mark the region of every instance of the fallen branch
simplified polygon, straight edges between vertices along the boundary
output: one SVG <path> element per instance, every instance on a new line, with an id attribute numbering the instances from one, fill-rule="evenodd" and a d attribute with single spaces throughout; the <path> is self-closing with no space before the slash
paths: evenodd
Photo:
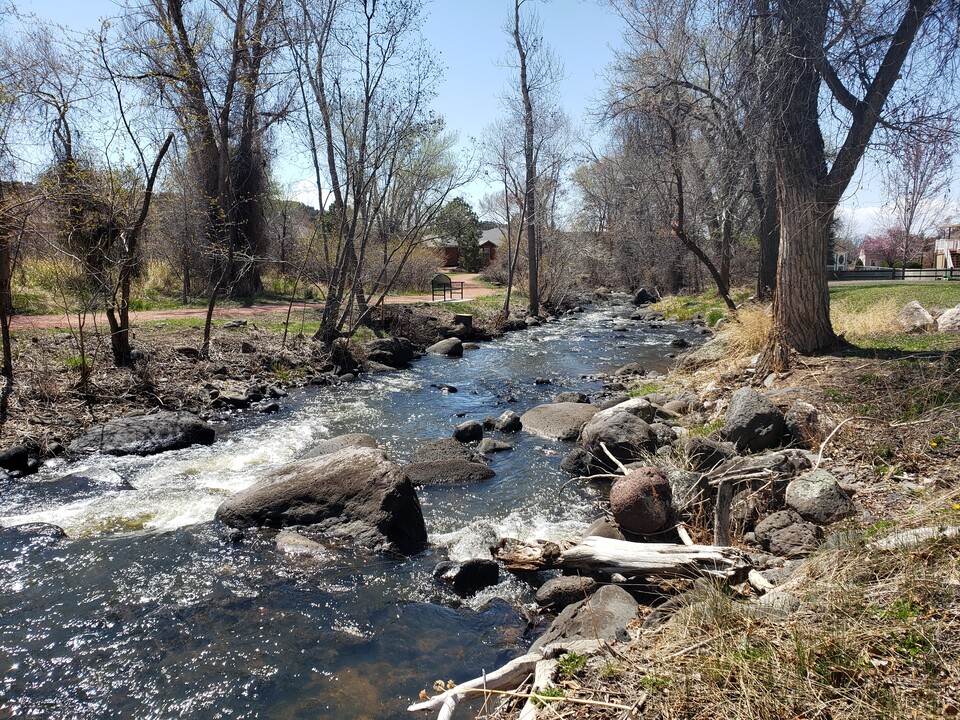
<path id="1" fill-rule="evenodd" d="M 565 549 L 555 543 L 541 541 L 527 542 L 514 539 L 502 539 L 499 547 L 494 549 L 494 557 L 512 570 L 575 569 L 610 573 L 637 574 L 661 577 L 684 577 L 708 575 L 727 579 L 749 569 L 750 565 L 743 553 L 733 548 L 704 545 L 681 545 L 670 543 L 639 543 L 591 536 Z"/>
<path id="2" fill-rule="evenodd" d="M 621 470 L 624 475 L 628 474 L 628 469 L 623 465 L 621 461 L 616 458 L 609 450 L 604 442 L 600 442 L 600 446 L 613 463 Z"/>

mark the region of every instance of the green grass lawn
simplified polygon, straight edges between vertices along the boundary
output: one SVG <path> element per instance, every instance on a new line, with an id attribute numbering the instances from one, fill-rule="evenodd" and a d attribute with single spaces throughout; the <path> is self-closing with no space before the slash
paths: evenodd
<path id="1" fill-rule="evenodd" d="M 924 308 L 952 308 L 960 303 L 960 282 L 944 281 L 932 281 L 928 282 L 872 282 L 841 284 L 830 287 L 831 302 L 847 301 L 851 310 L 864 311 L 882 301 L 893 300 L 900 307 L 916 299 Z"/>

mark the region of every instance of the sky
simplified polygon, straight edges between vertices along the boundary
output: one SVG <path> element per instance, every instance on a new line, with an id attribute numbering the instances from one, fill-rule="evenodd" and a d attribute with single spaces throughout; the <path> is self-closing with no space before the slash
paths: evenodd
<path id="1" fill-rule="evenodd" d="M 472 141 L 480 138 L 485 128 L 503 114 L 501 99 L 513 71 L 503 64 L 513 46 L 502 28 L 512 9 L 512 0 L 435 0 L 426 3 L 426 17 L 420 32 L 436 51 L 445 70 L 433 109 L 446 118 L 446 128 L 459 133 L 461 149 L 468 152 Z M 602 0 L 546 0 L 537 4 L 543 27 L 543 35 L 564 66 L 565 76 L 558 90 L 566 111 L 583 140 L 594 145 L 602 144 L 602 134 L 591 120 L 605 85 L 605 73 L 621 43 L 622 22 Z M 15 0 L 19 8 L 76 30 L 97 28 L 102 18 L 117 14 L 122 4 L 117 0 Z M 864 162 L 842 204 L 841 212 L 858 234 L 875 231 L 882 206 L 876 169 Z M 300 152 L 281 151 L 281 162 L 277 174 L 282 185 L 291 188 L 290 192 L 306 201 L 315 198 L 299 181 L 312 175 Z M 477 208 L 482 197 L 493 190 L 480 178 L 459 192 Z"/>

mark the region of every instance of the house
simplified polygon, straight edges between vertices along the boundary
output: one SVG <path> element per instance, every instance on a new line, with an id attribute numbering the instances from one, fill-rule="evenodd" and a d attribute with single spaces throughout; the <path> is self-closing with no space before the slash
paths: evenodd
<path id="1" fill-rule="evenodd" d="M 499 248 L 507 241 L 501 228 L 496 228 L 484 231 L 478 241 L 484 267 L 496 261 Z M 443 256 L 442 265 L 446 267 L 455 267 L 460 264 L 459 249 L 456 239 L 437 236 L 433 236 L 426 239 L 427 244 L 442 251 Z"/>
<path id="2" fill-rule="evenodd" d="M 960 225 L 947 225 L 942 228 L 941 236 L 934 241 L 934 251 L 933 266 L 937 269 L 949 269 L 960 268 Z"/>

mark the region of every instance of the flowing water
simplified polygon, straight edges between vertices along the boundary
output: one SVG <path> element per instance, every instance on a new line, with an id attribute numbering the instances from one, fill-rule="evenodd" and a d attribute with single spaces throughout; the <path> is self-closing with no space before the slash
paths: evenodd
<path id="1" fill-rule="evenodd" d="M 218 443 L 145 458 L 96 457 L 73 463 L 53 462 L 32 478 L 2 486 L 0 526 L 46 521 L 66 529 L 68 540 L 0 541 L 0 717 L 85 718 L 402 718 L 407 704 L 437 679 L 461 681 L 498 666 L 525 649 L 529 641 L 518 605 L 530 599 L 530 588 L 511 577 L 463 602 L 431 578 L 438 559 L 480 557 L 499 536 L 561 538 L 582 532 L 594 507 L 589 487 L 558 493 L 567 478 L 558 467 L 567 447 L 522 433 L 507 438 L 516 448 L 492 458 L 496 478 L 477 485 L 419 489 L 432 548 L 412 558 L 373 555 L 332 546 L 319 555 L 287 555 L 265 534 L 232 544 L 212 518 L 219 503 L 281 463 L 294 459 L 317 440 L 349 432 L 369 432 L 399 461 L 405 461 L 421 441 L 449 436 L 454 424 L 512 409 L 520 413 L 562 391 L 598 389 L 582 375 L 608 371 L 631 361 L 662 368 L 672 337 L 695 338 L 690 328 L 667 325 L 655 330 L 628 322 L 628 332 L 615 331 L 616 311 L 595 310 L 489 343 L 459 359 L 426 357 L 407 370 L 373 377 L 346 387 L 307 389 L 288 399 L 284 412 L 269 419 L 244 418 L 221 430 Z M 55 479 L 77 471 L 127 482 L 135 488 L 65 493 Z M 442 393 L 440 383 L 455 385 L 459 392 Z M 550 377 L 551 385 L 534 385 L 536 377 Z"/>

